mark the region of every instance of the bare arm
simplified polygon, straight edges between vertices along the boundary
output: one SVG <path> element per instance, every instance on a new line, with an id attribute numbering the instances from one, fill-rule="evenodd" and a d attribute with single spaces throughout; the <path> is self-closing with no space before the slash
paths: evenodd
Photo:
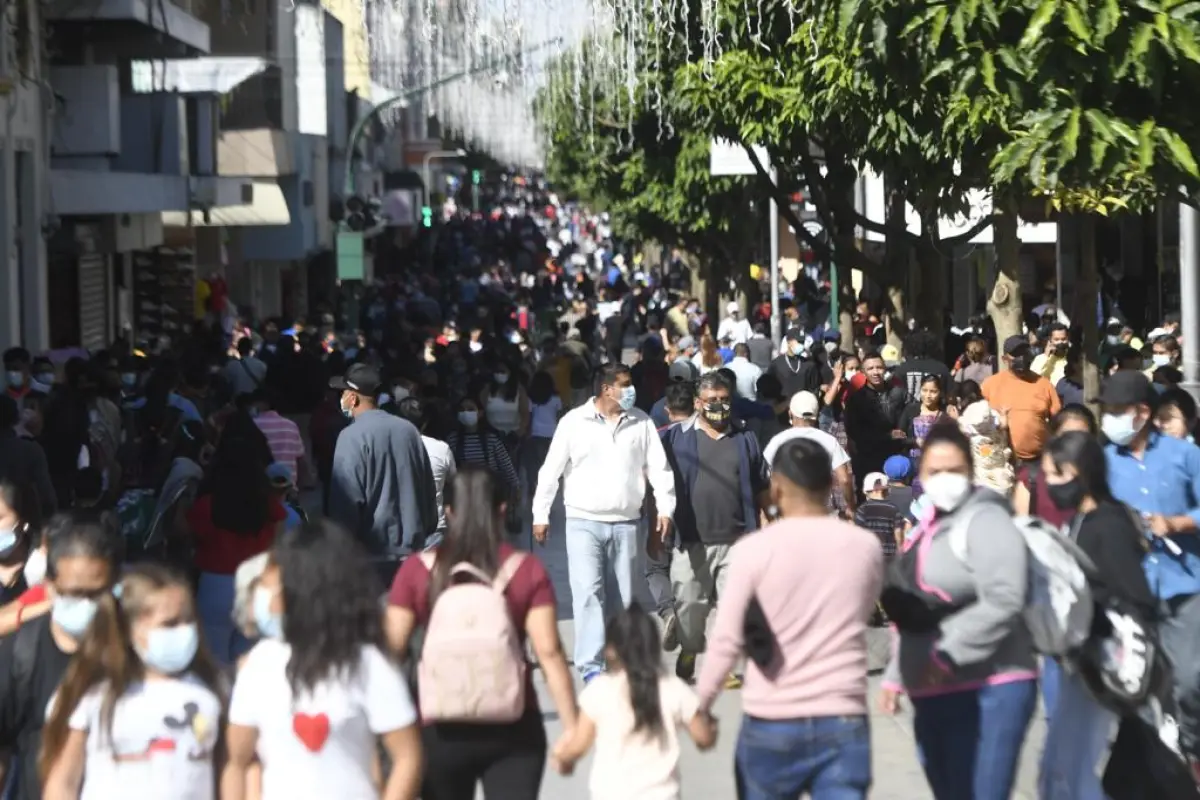
<path id="1" fill-rule="evenodd" d="M 225 739 L 227 758 L 221 774 L 220 787 L 220 800 L 246 800 L 248 779 L 255 757 L 258 735 L 257 728 L 228 724 L 226 728 Z"/>
<path id="2" fill-rule="evenodd" d="M 575 726 L 577 719 L 577 708 L 573 684 L 558 633 L 556 611 L 552 604 L 531 608 L 525 619 L 525 629 L 539 663 L 544 673 L 551 696 L 565 729 L 570 730 Z"/>
<path id="3" fill-rule="evenodd" d="M 849 463 L 846 463 L 834 470 L 834 474 L 835 480 L 842 494 L 847 513 L 852 517 L 856 509 L 856 497 Z"/>
<path id="4" fill-rule="evenodd" d="M 574 764 L 588 752 L 594 743 L 596 731 L 594 722 L 585 714 L 581 713 L 577 718 L 576 724 L 567 728 L 552 750 L 552 758 L 558 763 L 560 771 L 567 775 L 573 768 Z"/>
<path id="5" fill-rule="evenodd" d="M 1014 486 L 1013 492 L 1011 500 L 1015 514 L 1019 516 L 1024 516 L 1029 514 L 1030 504 L 1030 493 L 1028 488 L 1023 481 L 1017 481 Z"/>
<path id="6" fill-rule="evenodd" d="M 89 732 L 71 729 L 68 734 L 62 750 L 49 769 L 43 788 L 43 800 L 77 800 L 81 792 L 86 756 L 86 746 Z"/>
<path id="7" fill-rule="evenodd" d="M 381 800 L 416 800 L 419 793 L 422 776 L 423 753 L 418 726 L 414 724 L 382 735 L 382 741 L 390 756 L 392 768 Z"/>
<path id="8" fill-rule="evenodd" d="M 415 616 L 409 609 L 389 604 L 385 614 L 384 631 L 389 650 L 396 656 L 405 659 L 415 623 Z"/>

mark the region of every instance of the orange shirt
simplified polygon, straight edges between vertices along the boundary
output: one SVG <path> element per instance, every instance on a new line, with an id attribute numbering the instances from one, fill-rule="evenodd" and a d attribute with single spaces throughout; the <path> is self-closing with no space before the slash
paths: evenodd
<path id="1" fill-rule="evenodd" d="M 1003 370 L 984 380 L 981 389 L 984 398 L 992 409 L 1002 412 L 1007 411 L 1009 436 L 1013 452 L 1017 459 L 1025 461 L 1039 457 L 1048 436 L 1048 420 L 1061 409 L 1061 401 L 1050 380 L 1040 376 L 1033 380 L 1020 379 L 1009 370 Z"/>

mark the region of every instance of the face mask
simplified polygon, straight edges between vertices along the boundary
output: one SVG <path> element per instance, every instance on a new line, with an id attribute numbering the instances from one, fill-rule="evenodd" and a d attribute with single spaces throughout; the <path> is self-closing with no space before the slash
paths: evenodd
<path id="1" fill-rule="evenodd" d="M 40 374 L 36 377 L 38 382 L 45 386 L 53 386 L 55 382 L 55 372 L 45 372 Z"/>
<path id="2" fill-rule="evenodd" d="M 460 411 L 458 414 L 458 420 L 464 427 L 471 428 L 475 427 L 478 423 L 478 411 Z"/>
<path id="3" fill-rule="evenodd" d="M 632 385 L 624 387 L 621 391 L 621 394 L 618 400 L 618 404 L 623 411 L 628 411 L 634 407 L 636 400 L 636 388 Z"/>
<path id="4" fill-rule="evenodd" d="M 137 383 L 137 375 L 134 373 L 125 373 L 121 375 L 121 383 L 126 388 L 133 388 Z"/>
<path id="5" fill-rule="evenodd" d="M 498 384 L 503 385 L 507 383 L 509 379 L 509 375 L 506 373 L 494 373 L 493 376 L 494 381 Z"/>
<path id="6" fill-rule="evenodd" d="M 796 357 L 800 356 L 803 350 L 803 344 L 797 341 L 793 341 L 788 343 L 788 351 L 792 356 Z"/>
<path id="7" fill-rule="evenodd" d="M 938 473 L 922 483 L 925 495 L 938 511 L 949 512 L 959 507 L 969 494 L 971 486 L 970 481 L 967 476 L 955 473 Z"/>
<path id="8" fill-rule="evenodd" d="M 731 404 L 728 402 L 717 402 L 703 405 L 703 412 L 705 420 L 714 428 L 721 429 L 728 425 L 731 418 Z"/>
<path id="9" fill-rule="evenodd" d="M 4 555 L 18 544 L 20 540 L 20 532 L 16 529 L 9 528 L 5 529 L 0 529 L 0 555 Z"/>
<path id="10" fill-rule="evenodd" d="M 52 621 L 56 624 L 69 636 L 73 639 L 78 640 L 85 634 L 95 615 L 98 607 L 97 601 L 90 598 L 66 596 L 59 595 L 54 599 L 51 612 Z"/>
<path id="11" fill-rule="evenodd" d="M 410 397 L 410 392 L 404 387 L 397 386 L 393 388 L 392 398 L 395 402 L 399 402 Z"/>
<path id="12" fill-rule="evenodd" d="M 173 675 L 183 672 L 190 666 L 198 650 L 199 638 L 198 628 L 193 622 L 169 627 L 157 627 L 149 632 L 145 649 L 137 648 L 138 655 L 146 666 L 161 673 Z"/>
<path id="13" fill-rule="evenodd" d="M 345 418 L 349 420 L 353 420 L 353 415 L 352 408 L 339 404 L 339 408 L 342 414 Z"/>
<path id="14" fill-rule="evenodd" d="M 21 388 L 24 384 L 25 377 L 23 372 L 19 371 L 8 371 L 6 377 L 9 386 L 14 389 Z"/>
<path id="15" fill-rule="evenodd" d="M 826 353 L 831 355 L 837 352 L 840 348 L 839 342 L 824 342 L 824 348 Z"/>
<path id="16" fill-rule="evenodd" d="M 859 374 L 859 370 L 855 369 L 846 369 L 844 375 L 846 379 L 850 379 Z"/>
<path id="17" fill-rule="evenodd" d="M 253 618 L 260 637 L 266 638 L 279 639 L 283 638 L 282 621 L 282 615 L 272 612 L 270 608 L 275 593 L 265 587 L 256 587 L 253 598 Z"/>
<path id="18" fill-rule="evenodd" d="M 1061 484 L 1046 484 L 1047 492 L 1055 507 L 1064 511 L 1077 509 L 1085 493 L 1082 482 L 1076 478 Z"/>
<path id="19" fill-rule="evenodd" d="M 42 549 L 37 549 L 30 553 L 23 571 L 24 577 L 27 585 L 32 587 L 42 584 L 45 577 L 47 561 L 46 553 Z"/>
<path id="20" fill-rule="evenodd" d="M 1069 343 L 1057 343 L 1054 347 L 1055 355 L 1060 356 L 1065 356 L 1069 349 Z"/>
<path id="21" fill-rule="evenodd" d="M 1168 354 L 1160 354 L 1156 353 L 1152 355 L 1152 363 L 1155 368 L 1160 367 L 1169 366 L 1171 362 L 1171 356 Z"/>
<path id="22" fill-rule="evenodd" d="M 1101 428 L 1103 433 L 1110 441 L 1119 446 L 1127 446 L 1137 434 L 1137 429 L 1134 424 L 1135 412 L 1130 411 L 1124 414 L 1103 414 Z"/>
<path id="23" fill-rule="evenodd" d="M 1120 335 L 1106 335 L 1106 343 L 1111 346 L 1119 345 L 1120 341 Z"/>

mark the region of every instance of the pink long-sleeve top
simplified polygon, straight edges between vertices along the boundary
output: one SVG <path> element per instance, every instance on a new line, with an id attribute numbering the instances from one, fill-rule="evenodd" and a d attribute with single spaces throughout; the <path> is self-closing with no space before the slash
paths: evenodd
<path id="1" fill-rule="evenodd" d="M 788 518 L 740 539 L 730 552 L 727 578 L 697 685 L 701 706 L 708 709 L 720 691 L 727 676 L 743 652 L 743 625 L 748 603 L 756 597 L 778 644 L 778 653 L 765 672 L 748 659 L 742 695 L 744 713 L 765 720 L 865 714 L 867 710 L 868 667 L 865 632 L 879 595 L 883 574 L 882 554 L 878 539 L 871 533 L 832 517 Z"/>

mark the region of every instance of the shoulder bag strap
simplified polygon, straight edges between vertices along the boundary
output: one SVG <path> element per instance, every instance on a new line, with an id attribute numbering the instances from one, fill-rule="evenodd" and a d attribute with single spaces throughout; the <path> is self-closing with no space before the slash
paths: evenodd
<path id="1" fill-rule="evenodd" d="M 511 554 L 500 567 L 495 577 L 492 582 L 493 587 L 498 591 L 503 593 L 525 560 L 526 554 L 518 551 Z"/>

